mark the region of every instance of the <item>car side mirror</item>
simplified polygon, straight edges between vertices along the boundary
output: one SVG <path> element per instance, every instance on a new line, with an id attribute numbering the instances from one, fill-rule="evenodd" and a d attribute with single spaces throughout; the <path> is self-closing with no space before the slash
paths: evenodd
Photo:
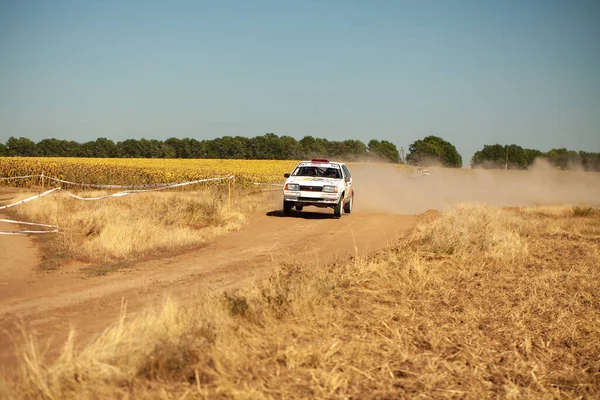
<path id="1" fill-rule="evenodd" d="M 285 178 L 289 178 L 290 176 L 290 174 L 289 173 L 285 173 L 284 176 Z"/>
<path id="2" fill-rule="evenodd" d="M 350 177 L 345 177 L 344 181 L 345 179 L 345 182 L 350 182 Z"/>

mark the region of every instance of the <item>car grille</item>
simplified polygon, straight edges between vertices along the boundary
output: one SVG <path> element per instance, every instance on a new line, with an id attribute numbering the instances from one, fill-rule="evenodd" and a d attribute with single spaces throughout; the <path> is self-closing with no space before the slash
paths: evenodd
<path id="1" fill-rule="evenodd" d="M 318 192 L 322 192 L 323 187 L 321 186 L 310 186 L 300 185 L 299 187 L 300 191 L 309 191 Z"/>
<path id="2" fill-rule="evenodd" d="M 318 198 L 302 197 L 298 197 L 298 200 L 301 201 L 317 202 L 323 202 L 327 199 L 322 198 Z"/>

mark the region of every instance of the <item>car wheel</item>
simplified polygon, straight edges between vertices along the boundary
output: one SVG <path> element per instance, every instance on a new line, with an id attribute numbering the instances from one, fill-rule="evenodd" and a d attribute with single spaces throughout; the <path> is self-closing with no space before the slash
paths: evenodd
<path id="1" fill-rule="evenodd" d="M 292 203 L 288 201 L 284 201 L 283 206 L 283 211 L 285 215 L 291 215 Z"/>
<path id="2" fill-rule="evenodd" d="M 354 195 L 353 193 L 352 195 L 348 201 L 344 206 L 344 211 L 346 214 L 350 214 L 352 210 L 353 205 L 353 201 Z"/>
<path id="3" fill-rule="evenodd" d="M 334 217 L 337 218 L 341 218 L 342 214 L 343 216 L 344 208 L 343 203 L 343 199 L 339 199 L 341 200 L 335 205 L 334 210 Z"/>
<path id="4" fill-rule="evenodd" d="M 303 210 L 303 206 L 297 206 L 295 207 L 297 211 L 302 211 Z"/>

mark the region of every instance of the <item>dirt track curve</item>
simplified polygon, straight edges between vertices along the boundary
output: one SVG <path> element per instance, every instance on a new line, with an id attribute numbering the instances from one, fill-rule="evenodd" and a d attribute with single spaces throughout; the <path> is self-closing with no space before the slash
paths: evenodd
<path id="1" fill-rule="evenodd" d="M 240 286 L 267 275 L 281 262 L 297 262 L 309 267 L 317 268 L 351 255 L 379 249 L 394 241 L 408 230 L 415 221 L 415 216 L 382 214 L 363 212 L 357 206 L 356 211 L 339 219 L 334 219 L 331 210 L 296 213 L 290 217 L 284 217 L 281 211 L 254 215 L 249 225 L 241 230 L 216 239 L 203 247 L 173 257 L 142 261 L 105 276 L 87 277 L 74 267 L 45 273 L 36 271 L 37 251 L 31 238 L 15 236 L 0 236 L 0 366 L 12 364 L 14 360 L 14 348 L 11 338 L 18 334 L 17 322 L 36 332 L 41 341 L 51 340 L 53 348 L 63 343 L 70 327 L 74 327 L 80 340 L 90 339 L 114 322 L 119 314 L 122 299 L 126 299 L 128 311 L 133 312 L 146 306 L 160 303 L 166 294 L 170 294 L 184 301 L 200 291 L 227 289 Z"/>

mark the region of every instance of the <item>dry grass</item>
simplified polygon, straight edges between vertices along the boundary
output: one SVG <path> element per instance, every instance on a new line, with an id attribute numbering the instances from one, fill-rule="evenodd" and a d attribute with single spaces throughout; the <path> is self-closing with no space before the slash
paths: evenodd
<path id="1" fill-rule="evenodd" d="M 459 205 L 451 212 L 444 214 L 438 219 L 428 224 L 422 224 L 415 229 L 411 237 L 413 241 L 419 244 L 421 250 L 435 253 L 455 255 L 459 258 L 473 258 L 494 260 L 507 263 L 524 260 L 528 253 L 527 246 L 522 235 L 524 227 L 521 226 L 522 220 L 519 216 L 510 214 L 501 209 L 488 206 L 472 205 Z"/>
<path id="2" fill-rule="evenodd" d="M 18 219 L 58 225 L 61 233 L 41 238 L 43 259 L 42 268 L 51 269 L 71 260 L 78 260 L 97 263 L 108 263 L 152 256 L 159 253 L 169 253 L 198 245 L 227 232 L 240 229 L 245 223 L 250 213 L 261 208 L 263 200 L 259 193 L 238 193 L 232 197 L 231 209 L 228 204 L 227 188 L 208 188 L 197 192 L 160 192 L 139 194 L 96 201 L 85 201 L 74 199 L 64 194 L 51 195 L 12 209 Z M 84 197 L 100 197 L 107 192 L 84 192 Z M 32 193 L 22 193 L 19 197 L 24 198 Z"/>
<path id="3" fill-rule="evenodd" d="M 199 296 L 194 307 L 182 307 L 168 299 L 160 311 L 150 311 L 131 319 L 124 317 L 90 346 L 75 352 L 72 337 L 59 360 L 47 363 L 31 338 L 24 341 L 22 380 L 4 385 L 6 397 L 37 399 L 162 398 L 169 399 L 192 398 L 411 398 L 598 398 L 600 394 L 600 220 L 597 211 L 584 216 L 576 215 L 571 207 L 505 209 L 464 205 L 442 215 L 426 215 L 417 229 L 403 241 L 378 254 L 314 271 L 287 265 L 270 278 L 245 291 Z"/>

